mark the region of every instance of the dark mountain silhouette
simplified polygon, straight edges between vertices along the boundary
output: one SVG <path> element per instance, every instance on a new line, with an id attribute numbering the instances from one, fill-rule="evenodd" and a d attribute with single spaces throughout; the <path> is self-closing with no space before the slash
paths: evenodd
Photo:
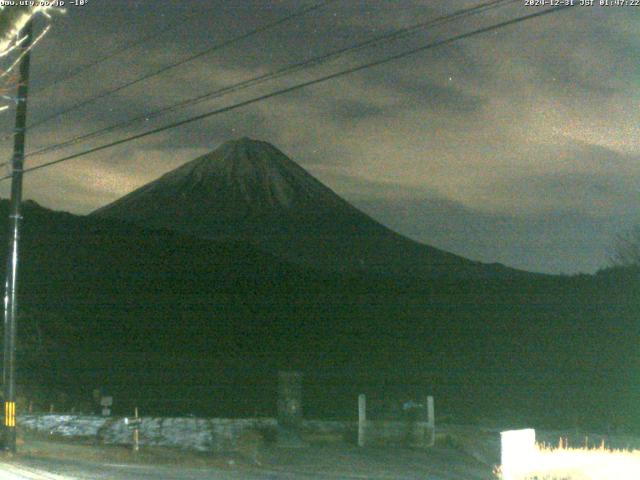
<path id="1" fill-rule="evenodd" d="M 276 369 L 299 369 L 305 373 L 305 414 L 309 416 L 352 418 L 356 395 L 365 392 L 373 398 L 405 398 L 432 392 L 437 398 L 439 415 L 451 414 L 461 422 L 480 417 L 528 419 L 528 427 L 540 422 L 593 424 L 638 419 L 636 382 L 630 382 L 639 368 L 637 359 L 639 294 L 637 275 L 610 275 L 566 277 L 440 278 L 427 282 L 417 278 L 321 271 L 297 266 L 256 249 L 251 243 L 214 241 L 95 216 L 83 217 L 47 210 L 29 202 L 25 205 L 21 255 L 18 378 L 29 387 L 46 389 L 35 408 L 68 408 L 77 400 L 90 399 L 93 388 L 101 386 L 115 397 L 115 412 L 127 415 L 137 405 L 145 414 L 270 415 L 274 414 Z M 51 391 L 63 392 L 71 399 L 65 404 L 51 398 Z M 0 222 L 0 242 L 7 243 L 7 222 Z M 8 203 L 0 201 L 0 219 L 8 217 Z"/>
<path id="2" fill-rule="evenodd" d="M 390 230 L 349 204 L 269 143 L 244 138 L 226 143 L 217 149 L 170 172 L 93 213 L 95 217 L 122 219 L 147 227 L 170 229 L 205 238 L 246 241 L 256 244 L 263 250 L 297 263 L 335 271 L 363 271 L 400 275 L 458 276 L 488 276 L 516 272 L 498 265 L 484 265 L 411 240 Z"/>

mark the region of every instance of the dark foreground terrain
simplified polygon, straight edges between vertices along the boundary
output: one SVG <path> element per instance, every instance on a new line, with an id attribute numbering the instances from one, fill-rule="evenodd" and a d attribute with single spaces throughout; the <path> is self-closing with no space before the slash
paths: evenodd
<path id="1" fill-rule="evenodd" d="M 161 230 L 152 231 L 111 220 L 56 213 L 29 203 L 25 208 L 18 363 L 22 412 L 31 401 L 34 410 L 93 411 L 92 391 L 97 388 L 114 397 L 114 414 L 130 414 L 137 405 L 144 415 L 250 416 L 275 414 L 277 369 L 298 369 L 304 373 L 304 409 L 306 418 L 356 418 L 357 393 L 366 393 L 373 407 L 375 402 L 398 405 L 431 393 L 436 399 L 438 416 L 465 423 L 486 420 L 513 420 L 530 426 L 638 428 L 638 363 L 640 292 L 637 272 L 612 271 L 593 276 L 556 277 L 531 275 L 501 278 L 465 279 L 325 272 L 288 263 L 245 243 L 212 241 Z M 0 219 L 6 216 L 7 203 L 0 203 Z"/>
<path id="2" fill-rule="evenodd" d="M 285 479 L 372 479 L 427 480 L 431 479 L 452 480 L 479 480 L 492 479 L 492 466 L 477 459 L 441 435 L 440 445 L 425 451 L 381 447 L 360 449 L 356 446 L 331 442 L 312 443 L 303 448 L 287 449 L 273 445 L 261 448 L 257 453 L 245 451 L 224 455 L 196 454 L 172 449 L 144 448 L 137 454 L 124 447 L 109 447 L 65 442 L 44 438 L 26 438 L 17 457 L 0 462 L 0 472 L 10 478 L 69 479 L 169 479 L 173 480 L 228 479 L 266 480 Z"/>
<path id="3" fill-rule="evenodd" d="M 175 449 L 142 447 L 137 454 L 129 448 L 76 442 L 29 433 L 20 436 L 18 456 L 0 458 L 0 474 L 2 479 L 38 479 L 42 480 L 87 479 L 130 479 L 197 480 L 206 479 L 239 480 L 313 479 L 430 480 L 496 480 L 495 471 L 500 462 L 500 428 L 453 425 L 440 425 L 436 437 L 436 446 L 423 450 L 381 446 L 360 448 L 331 437 L 306 439 L 306 446 L 298 448 L 287 448 L 273 444 L 262 444 L 249 448 L 244 447 L 226 454 L 198 453 Z M 571 429 L 561 430 L 536 431 L 537 442 L 557 446 L 561 437 L 565 446 L 597 448 L 603 441 L 607 449 L 639 450 L 640 438 L 636 435 L 609 433 L 601 434 Z"/>

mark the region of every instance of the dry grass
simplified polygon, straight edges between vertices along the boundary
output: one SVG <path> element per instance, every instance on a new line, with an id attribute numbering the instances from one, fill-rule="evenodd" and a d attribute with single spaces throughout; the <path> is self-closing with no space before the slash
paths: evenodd
<path id="1" fill-rule="evenodd" d="M 495 472 L 498 477 L 504 480 L 634 480 L 640 479 L 640 450 L 618 450 L 606 448 L 603 442 L 599 447 L 570 448 L 561 441 L 558 447 L 552 447 L 542 444 L 537 444 L 536 451 L 532 458 L 521 464 L 517 472 L 504 473 L 499 469 Z"/>

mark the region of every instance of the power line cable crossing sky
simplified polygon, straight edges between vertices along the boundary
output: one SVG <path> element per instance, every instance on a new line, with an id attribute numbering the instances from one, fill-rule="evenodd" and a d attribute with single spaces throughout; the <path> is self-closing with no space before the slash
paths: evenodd
<path id="1" fill-rule="evenodd" d="M 147 112 L 111 126 L 71 138 L 63 142 L 30 152 L 28 156 L 36 156 L 81 142 L 134 124 L 141 121 L 146 121 L 167 113 L 244 89 L 297 72 L 303 69 L 313 67 L 349 53 L 355 52 L 364 48 L 377 46 L 384 42 L 394 41 L 418 30 L 439 25 L 460 19 L 468 15 L 477 15 L 490 9 L 501 7 L 514 2 L 514 0 L 493 0 L 446 15 L 383 34 L 344 48 L 339 48 L 328 53 L 286 66 L 275 71 L 264 74 L 182 101 L 151 112 Z"/>
<path id="2" fill-rule="evenodd" d="M 97 66 L 121 55 L 124 53 L 139 47 L 152 41 L 157 41 L 158 37 L 192 21 L 197 14 L 192 12 L 184 17 L 170 23 L 159 30 L 127 43 L 117 48 L 112 51 L 76 68 L 45 84 L 43 83 L 40 89 L 37 84 L 35 95 L 41 95 L 46 91 L 62 83 L 71 81 L 88 71 Z"/>
<path id="3" fill-rule="evenodd" d="M 100 93 L 54 113 L 32 123 L 28 125 L 28 129 L 33 129 L 59 117 L 87 106 L 95 102 L 100 99 L 105 98 L 130 87 L 157 77 L 179 67 L 217 51 L 258 34 L 262 33 L 301 16 L 306 15 L 337 0 L 326 0 L 313 6 L 301 9 L 289 15 L 240 35 L 236 36 L 183 59 L 141 76 L 131 81 L 121 84 L 114 88 L 106 90 Z M 11 136 L 6 136 L 1 139 L 5 140 Z"/>
<path id="4" fill-rule="evenodd" d="M 503 22 L 428 44 L 424 46 L 373 62 L 358 66 L 286 88 L 239 103 L 212 111 L 139 134 L 127 137 L 122 139 L 32 167 L 24 169 L 24 174 L 74 159 L 109 148 L 136 140 L 168 130 L 240 108 L 281 95 L 285 94 L 367 69 L 422 52 L 428 49 L 439 47 L 450 43 L 528 20 L 559 11 L 568 7 L 556 7 L 519 17 Z M 1 181 L 11 178 L 11 174 L 0 178 Z"/>
<path id="5" fill-rule="evenodd" d="M 391 228 L 424 243 L 474 259 L 544 272 L 592 272 L 605 265 L 612 237 L 640 222 L 635 204 L 640 173 L 638 92 L 630 88 L 638 70 L 628 53 L 640 49 L 640 9 L 572 7 L 569 14 L 550 15 L 555 9 L 527 6 L 518 1 L 399 2 L 395 0 L 308 2 L 288 0 L 280 2 L 128 2 L 113 0 L 107 12 L 96 4 L 55 18 L 52 30 L 32 57 L 32 79 L 36 85 L 56 84 L 55 95 L 36 95 L 30 100 L 29 116 L 35 119 L 27 139 L 28 156 L 25 194 L 48 207 L 86 214 L 231 139 L 246 136 L 271 142 L 352 203 Z M 131 39 L 114 48 L 104 48 L 115 35 Z M 10 113 L 5 113 L 5 131 L 11 130 Z M 0 149 L 10 159 L 7 141 Z M 189 61 L 195 54 L 207 61 Z"/>

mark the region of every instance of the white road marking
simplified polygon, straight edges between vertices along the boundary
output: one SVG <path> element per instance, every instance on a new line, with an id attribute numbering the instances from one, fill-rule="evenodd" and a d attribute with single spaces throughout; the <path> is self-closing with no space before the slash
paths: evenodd
<path id="1" fill-rule="evenodd" d="M 125 464 L 119 464 L 105 463 L 104 466 L 107 467 L 125 468 L 134 469 L 146 469 L 153 468 L 153 466 L 145 465 Z"/>
<path id="2" fill-rule="evenodd" d="M 74 477 L 58 475 L 39 470 L 34 469 L 7 463 L 0 463 L 0 480 L 75 480 Z"/>

